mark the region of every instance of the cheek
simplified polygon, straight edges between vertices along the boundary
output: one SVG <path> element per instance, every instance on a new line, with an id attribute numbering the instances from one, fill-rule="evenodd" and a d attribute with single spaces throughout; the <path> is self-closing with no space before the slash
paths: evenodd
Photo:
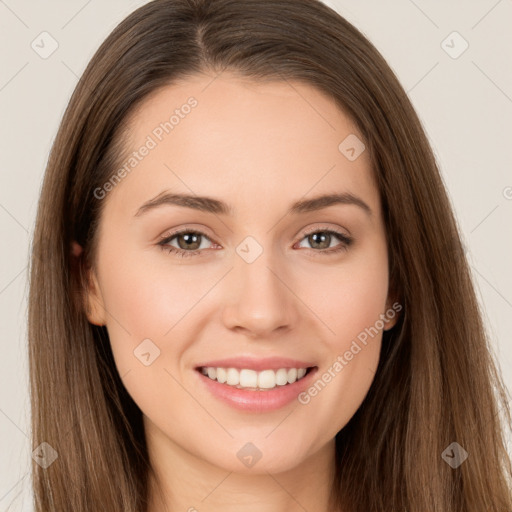
<path id="1" fill-rule="evenodd" d="M 325 342 L 329 344 L 330 349 L 337 352 L 347 350 L 351 341 L 367 329 L 374 326 L 376 322 L 385 311 L 388 288 L 388 265 L 385 248 L 382 243 L 373 242 L 371 250 L 361 250 L 357 253 L 349 255 L 343 260 L 339 264 L 318 269 L 313 276 L 300 278 L 301 285 L 300 295 L 326 327 Z M 379 331 L 383 327 L 379 321 Z"/>
<path id="2" fill-rule="evenodd" d="M 309 279 L 309 288 L 303 288 L 301 297 L 306 297 L 305 301 L 326 327 L 322 329 L 326 334 L 323 339 L 323 367 L 319 369 L 317 379 L 299 401 L 316 418 L 318 427 L 318 436 L 327 439 L 333 436 L 346 425 L 362 403 L 372 383 L 379 361 L 383 324 L 381 315 L 385 313 L 388 288 L 388 274 L 386 254 L 382 245 L 374 244 L 379 250 L 363 252 L 349 261 L 348 257 L 338 268 L 316 273 L 315 279 Z"/>
<path id="3" fill-rule="evenodd" d="M 133 337 L 154 337 L 160 339 L 194 307 L 212 284 L 211 272 L 197 266 L 195 270 L 180 267 L 175 260 L 167 262 L 165 252 L 156 258 L 144 258 L 144 254 L 134 254 L 131 258 L 127 256 L 120 262 L 108 264 L 107 259 L 104 267 L 113 269 L 103 274 L 104 285 L 103 294 L 105 305 L 112 318 L 110 322 L 115 329 L 117 324 L 121 324 Z"/>
<path id="4" fill-rule="evenodd" d="M 158 396 L 163 387 L 178 389 L 168 372 L 180 378 L 180 367 L 184 355 L 199 333 L 203 321 L 207 321 L 212 310 L 204 311 L 202 299 L 222 276 L 225 270 L 212 271 L 211 265 L 180 265 L 176 258 L 155 247 L 149 255 L 141 251 L 124 251 L 122 261 L 114 260 L 114 252 L 104 245 L 102 273 L 101 277 L 103 300 L 108 313 L 108 331 L 112 350 L 119 375 L 128 375 L 126 385 L 134 399 L 140 398 L 142 402 L 147 402 L 148 390 L 157 390 L 151 392 L 152 400 L 166 399 Z"/>
<path id="5" fill-rule="evenodd" d="M 212 284 L 211 279 L 190 281 L 190 272 L 183 272 L 175 265 L 167 265 L 164 259 L 157 265 L 146 264 L 140 256 L 131 258 L 125 253 L 124 261 L 110 262 L 105 257 L 103 269 L 112 268 L 110 272 L 103 272 L 102 279 L 103 285 L 102 290 L 105 307 L 108 312 L 108 333 L 116 367 L 128 392 L 144 413 L 151 417 L 157 416 L 163 405 L 169 402 L 169 397 L 173 396 L 173 406 L 178 410 L 187 403 L 188 396 L 172 377 L 181 378 L 176 367 L 187 348 L 191 325 L 187 323 L 187 313 L 191 311 Z"/>
<path id="6" fill-rule="evenodd" d="M 144 342 L 150 350 L 153 345 L 145 340 L 151 340 L 157 348 L 153 348 L 153 352 L 158 355 L 154 362 L 161 364 L 168 351 L 165 345 L 172 339 L 173 352 L 179 352 L 179 340 L 173 337 L 173 332 L 190 309 L 200 296 L 200 290 L 195 291 L 183 278 L 183 273 L 176 268 L 148 264 L 140 254 L 131 256 L 125 251 L 122 261 L 109 261 L 108 251 L 105 251 L 102 276 L 102 292 L 104 304 L 107 314 L 107 325 L 112 348 L 120 374 L 141 363 L 135 357 L 139 345 Z"/>

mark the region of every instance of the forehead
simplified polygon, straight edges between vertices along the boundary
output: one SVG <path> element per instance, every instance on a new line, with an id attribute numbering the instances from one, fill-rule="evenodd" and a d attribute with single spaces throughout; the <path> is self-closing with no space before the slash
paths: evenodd
<path id="1" fill-rule="evenodd" d="M 125 145 L 127 152 L 122 163 L 130 172 L 112 192 L 140 203 L 165 190 L 221 197 L 234 206 L 235 211 L 250 207 L 257 197 L 259 207 L 279 201 L 290 202 L 304 196 L 335 191 L 346 191 L 366 196 L 366 201 L 377 205 L 378 200 L 368 153 L 364 150 L 356 160 L 349 160 L 341 149 L 345 140 L 363 140 L 354 122 L 335 104 L 334 100 L 313 86 L 295 81 L 256 81 L 225 73 L 220 75 L 196 75 L 152 92 L 128 118 Z M 132 155 L 145 147 L 144 157 Z M 131 154 L 132 166 L 126 166 Z"/>

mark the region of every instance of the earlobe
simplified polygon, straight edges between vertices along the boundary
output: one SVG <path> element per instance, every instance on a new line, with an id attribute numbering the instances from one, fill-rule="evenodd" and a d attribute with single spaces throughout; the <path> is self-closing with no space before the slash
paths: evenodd
<path id="1" fill-rule="evenodd" d="M 85 299 L 86 315 L 89 322 L 95 325 L 102 326 L 106 324 L 105 311 L 103 300 L 96 275 L 93 269 L 87 269 L 87 286 L 85 292 Z"/>
<path id="2" fill-rule="evenodd" d="M 89 322 L 95 325 L 102 326 L 106 324 L 105 311 L 103 300 L 96 274 L 92 268 L 87 265 L 82 259 L 83 248 L 77 242 L 73 241 L 71 245 L 71 253 L 80 274 L 81 292 L 86 316 Z"/>
<path id="3" fill-rule="evenodd" d="M 400 301 L 395 300 L 391 297 L 386 303 L 386 309 L 384 315 L 385 315 L 384 324 L 385 322 L 384 331 L 389 330 L 395 326 L 398 321 L 400 317 L 400 312 L 403 308 Z"/>
<path id="4" fill-rule="evenodd" d="M 384 321 L 385 323 L 384 329 L 382 330 L 386 331 L 391 330 L 389 329 L 393 328 L 397 321 L 397 316 L 394 316 L 396 317 L 392 319 L 388 319 Z"/>

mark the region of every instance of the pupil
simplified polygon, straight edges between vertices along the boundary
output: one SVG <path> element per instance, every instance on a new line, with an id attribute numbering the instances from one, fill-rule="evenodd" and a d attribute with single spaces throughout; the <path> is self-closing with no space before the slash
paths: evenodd
<path id="1" fill-rule="evenodd" d="M 195 234 L 183 234 L 177 239 L 181 240 L 181 238 L 185 239 L 185 244 L 179 244 L 181 249 L 196 249 L 199 247 L 200 243 L 197 242 L 199 235 Z M 191 247 L 190 243 L 194 244 L 198 244 L 197 247 Z"/>
<path id="2" fill-rule="evenodd" d="M 314 241 L 312 244 L 313 247 L 315 245 L 313 244 L 325 242 L 326 240 L 330 240 L 330 235 L 326 234 L 322 232 L 323 233 L 316 233 L 310 236 Z M 328 242 L 326 247 L 330 246 Z M 316 240 L 320 237 L 320 241 Z M 324 247 L 326 246 L 322 247 L 320 248 L 326 248 Z"/>

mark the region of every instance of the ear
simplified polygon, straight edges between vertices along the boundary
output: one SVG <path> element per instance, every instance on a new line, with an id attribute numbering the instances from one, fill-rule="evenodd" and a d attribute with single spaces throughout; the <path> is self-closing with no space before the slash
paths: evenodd
<path id="1" fill-rule="evenodd" d="M 93 268 L 88 265 L 85 261 L 80 261 L 83 249 L 77 242 L 73 241 L 71 245 L 71 253 L 79 268 L 81 289 L 80 292 L 83 298 L 82 302 L 84 306 L 86 316 L 89 322 L 96 325 L 101 326 L 106 325 L 106 312 L 103 299 L 96 274 Z"/>
<path id="2" fill-rule="evenodd" d="M 86 315 L 90 323 L 100 326 L 106 325 L 106 312 L 102 295 L 99 286 L 96 274 L 93 269 L 87 269 L 86 281 L 88 285 L 85 291 L 85 299 Z"/>
<path id="3" fill-rule="evenodd" d="M 401 301 L 396 299 L 395 295 L 388 295 L 388 298 L 386 302 L 386 309 L 384 313 L 385 318 L 384 321 L 385 325 L 384 327 L 384 331 L 389 330 L 395 326 L 398 321 L 400 317 L 400 312 L 403 308 Z"/>

